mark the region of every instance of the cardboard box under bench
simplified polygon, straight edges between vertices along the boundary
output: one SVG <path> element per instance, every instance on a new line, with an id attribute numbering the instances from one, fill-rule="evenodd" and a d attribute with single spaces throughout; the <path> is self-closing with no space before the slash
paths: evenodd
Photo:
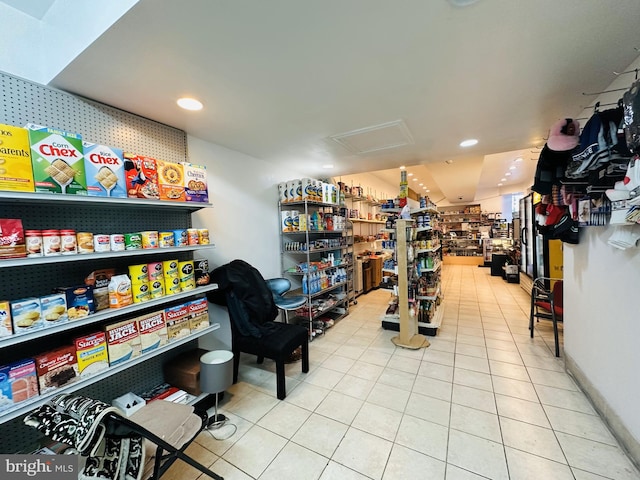
<path id="1" fill-rule="evenodd" d="M 186 391 L 190 394 L 198 396 L 202 393 L 200 389 L 200 357 L 208 351 L 201 349 L 194 349 L 181 354 L 165 364 L 163 368 L 165 381 L 174 386 Z"/>

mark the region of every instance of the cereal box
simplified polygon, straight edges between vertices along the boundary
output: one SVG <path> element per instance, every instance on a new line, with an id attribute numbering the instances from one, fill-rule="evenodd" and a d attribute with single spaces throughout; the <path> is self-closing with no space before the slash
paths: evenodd
<path id="1" fill-rule="evenodd" d="M 105 329 L 110 366 L 116 365 L 135 357 L 141 355 L 141 344 L 136 319 L 130 319 L 118 323 L 106 326 Z"/>
<path id="2" fill-rule="evenodd" d="M 127 193 L 124 165 L 123 151 L 117 148 L 105 146 L 88 142 L 83 142 L 86 178 L 88 195 L 93 196 L 127 198 Z"/>
<path id="3" fill-rule="evenodd" d="M 82 377 L 90 376 L 103 370 L 109 366 L 106 337 L 104 332 L 97 332 L 92 334 L 79 337 L 74 340 L 79 375 Z"/>
<path id="4" fill-rule="evenodd" d="M 204 166 L 196 165 L 183 161 L 185 196 L 185 200 L 189 202 L 202 202 L 207 203 L 209 202 L 208 191 L 208 187 L 206 167 Z"/>
<path id="5" fill-rule="evenodd" d="M 32 297 L 10 302 L 11 315 L 13 324 L 13 329 L 15 334 L 19 334 L 28 333 L 43 328 L 43 323 L 42 319 L 40 302 L 39 298 Z"/>
<path id="6" fill-rule="evenodd" d="M 190 326 L 188 304 L 184 304 L 165 309 L 165 317 L 167 326 L 168 340 L 169 342 L 174 341 L 187 336 L 191 334 Z"/>
<path id="7" fill-rule="evenodd" d="M 66 301 L 66 295 L 61 293 L 41 297 L 40 299 L 42 316 L 44 320 L 44 328 L 66 322 L 68 319 Z"/>
<path id="8" fill-rule="evenodd" d="M 40 192 L 87 195 L 82 139 L 80 134 L 67 132 L 57 129 L 31 124 L 26 125 L 29 134 L 35 191 Z"/>
<path id="9" fill-rule="evenodd" d="M 128 153 L 124 153 L 124 164 L 126 188 L 128 197 L 133 198 L 159 199 L 158 179 L 157 174 L 156 160 L 150 157 L 141 156 Z"/>
<path id="10" fill-rule="evenodd" d="M 0 124 L 0 190 L 34 192 L 34 184 L 28 131 L 24 128 Z"/>
<path id="11" fill-rule="evenodd" d="M 158 176 L 158 183 L 160 198 L 161 200 L 178 201 L 185 201 L 184 174 L 183 165 L 179 163 L 169 162 L 162 160 L 156 160 Z"/>
<path id="12" fill-rule="evenodd" d="M 208 304 L 206 298 L 199 298 L 201 299 L 196 299 L 187 303 L 190 319 L 190 330 L 193 332 L 208 328 L 209 326 Z"/>
<path id="13" fill-rule="evenodd" d="M 66 346 L 35 356 L 36 369 L 40 391 L 43 394 L 74 382 L 79 379 L 75 346 Z"/>
<path id="14" fill-rule="evenodd" d="M 9 336 L 13 334 L 13 326 L 11 317 L 10 302 L 5 300 L 6 301 L 0 301 L 0 339 Z"/>
<path id="15" fill-rule="evenodd" d="M 138 326 L 141 342 L 141 348 L 143 353 L 156 349 L 166 344 L 168 340 L 167 326 L 166 325 L 164 311 L 161 310 L 137 317 Z"/>
<path id="16" fill-rule="evenodd" d="M 38 382 L 36 372 L 35 363 L 33 359 L 26 359 L 0 367 L 0 411 L 6 410 L 11 408 L 16 404 L 20 403 L 28 399 L 39 395 Z"/>

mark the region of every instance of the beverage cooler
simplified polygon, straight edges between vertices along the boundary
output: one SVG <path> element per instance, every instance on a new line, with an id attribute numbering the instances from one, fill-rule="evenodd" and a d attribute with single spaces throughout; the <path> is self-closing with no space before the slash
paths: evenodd
<path id="1" fill-rule="evenodd" d="M 520 271 L 529 277 L 531 283 L 536 278 L 546 275 L 549 270 L 549 248 L 548 241 L 539 233 L 535 227 L 535 207 L 540 200 L 540 195 L 536 193 L 532 193 L 522 198 L 519 203 L 519 211 L 521 248 Z"/>

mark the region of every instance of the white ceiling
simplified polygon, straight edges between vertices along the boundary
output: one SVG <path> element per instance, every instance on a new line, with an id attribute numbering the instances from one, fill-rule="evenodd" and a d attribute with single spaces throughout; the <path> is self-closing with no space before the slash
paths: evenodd
<path id="1" fill-rule="evenodd" d="M 327 0 L 312 2 L 293 0 L 189 0 L 141 0 L 61 72 L 52 85 L 182 129 L 195 136 L 259 158 L 306 170 L 310 176 L 322 177 L 386 170 L 392 183 L 398 183 L 397 166 L 406 165 L 431 189 L 431 198 L 470 202 L 531 186 L 536 155 L 534 148 L 543 145 L 549 126 L 559 118 L 578 115 L 594 99 L 581 93 L 602 91 L 614 78 L 613 71 L 622 71 L 638 56 L 640 3 L 636 0 L 482 0 L 468 7 L 455 7 L 445 0 Z M 398 120 L 404 121 L 414 144 L 356 155 L 329 137 Z M 176 108 L 175 99 L 182 95 L 197 96 L 206 106 L 200 113 L 189 113 Z M 525 158 L 500 189 L 496 185 L 520 153 Z M 476 137 L 480 144 L 465 151 L 458 146 L 461 139 Z M 321 169 L 327 162 L 335 165 L 333 172 Z"/>
<path id="2" fill-rule="evenodd" d="M 42 19 L 51 6 L 57 1 L 55 0 L 2 0 L 2 2 L 31 16 L 37 19 Z"/>

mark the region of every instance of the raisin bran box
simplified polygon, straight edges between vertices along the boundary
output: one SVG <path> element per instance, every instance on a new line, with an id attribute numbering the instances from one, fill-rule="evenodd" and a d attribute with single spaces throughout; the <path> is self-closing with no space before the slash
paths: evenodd
<path id="1" fill-rule="evenodd" d="M 179 163 L 170 162 L 162 160 L 156 160 L 156 163 L 158 175 L 158 183 L 160 198 L 161 200 L 178 201 L 185 201 L 184 174 L 183 169 L 183 165 Z"/>
<path id="2" fill-rule="evenodd" d="M 81 377 L 87 377 L 95 374 L 105 369 L 109 366 L 106 337 L 105 332 L 95 332 L 95 333 L 76 338 L 74 341 L 78 367 L 78 371 Z"/>
<path id="3" fill-rule="evenodd" d="M 79 378 L 75 346 L 66 346 L 35 356 L 36 370 L 41 394 L 43 394 L 78 380 Z"/>
<path id="4" fill-rule="evenodd" d="M 154 350 L 168 343 L 168 336 L 164 309 L 137 317 L 138 326 L 141 342 L 141 352 L 144 353 Z"/>
<path id="5" fill-rule="evenodd" d="M 199 298 L 191 301 L 187 303 L 190 319 L 190 330 L 193 332 L 204 329 L 209 327 L 208 303 L 206 298 Z"/>
<path id="6" fill-rule="evenodd" d="M 190 320 L 188 304 L 183 304 L 173 307 L 165 308 L 165 315 L 168 337 L 169 342 L 174 341 L 187 336 L 191 334 L 190 325 Z"/>
<path id="7" fill-rule="evenodd" d="M 36 192 L 57 193 L 83 195 L 87 195 L 87 187 L 86 182 L 82 138 L 80 134 L 32 124 L 25 125 L 29 134 L 34 182 Z"/>
<path id="8" fill-rule="evenodd" d="M 33 397 L 39 396 L 38 382 L 35 363 L 34 359 L 26 359 L 0 367 L 0 412 L 11 408 L 15 405 Z"/>
<path id="9" fill-rule="evenodd" d="M 109 362 L 110 366 L 116 365 L 123 362 L 141 355 L 141 346 L 137 323 L 135 319 L 131 319 L 105 326 L 105 331 L 108 349 Z"/>
<path id="10" fill-rule="evenodd" d="M 83 142 L 84 155 L 85 161 L 85 171 L 88 195 L 93 196 L 127 198 L 127 189 L 125 176 L 123 152 L 121 149 L 88 142 Z"/>
<path id="11" fill-rule="evenodd" d="M 208 203 L 209 201 L 208 193 L 207 172 L 205 166 L 196 165 L 186 162 L 182 162 L 184 173 L 185 201 L 190 202 L 199 202 Z"/>
<path id="12" fill-rule="evenodd" d="M 137 155 L 128 153 L 124 153 L 124 165 L 127 196 L 131 198 L 159 199 L 158 176 L 156 162 L 154 158 Z"/>
<path id="13" fill-rule="evenodd" d="M 31 154 L 28 131 L 24 128 L 0 124 L 0 190 L 13 191 L 34 192 L 34 184 L 32 168 Z"/>

